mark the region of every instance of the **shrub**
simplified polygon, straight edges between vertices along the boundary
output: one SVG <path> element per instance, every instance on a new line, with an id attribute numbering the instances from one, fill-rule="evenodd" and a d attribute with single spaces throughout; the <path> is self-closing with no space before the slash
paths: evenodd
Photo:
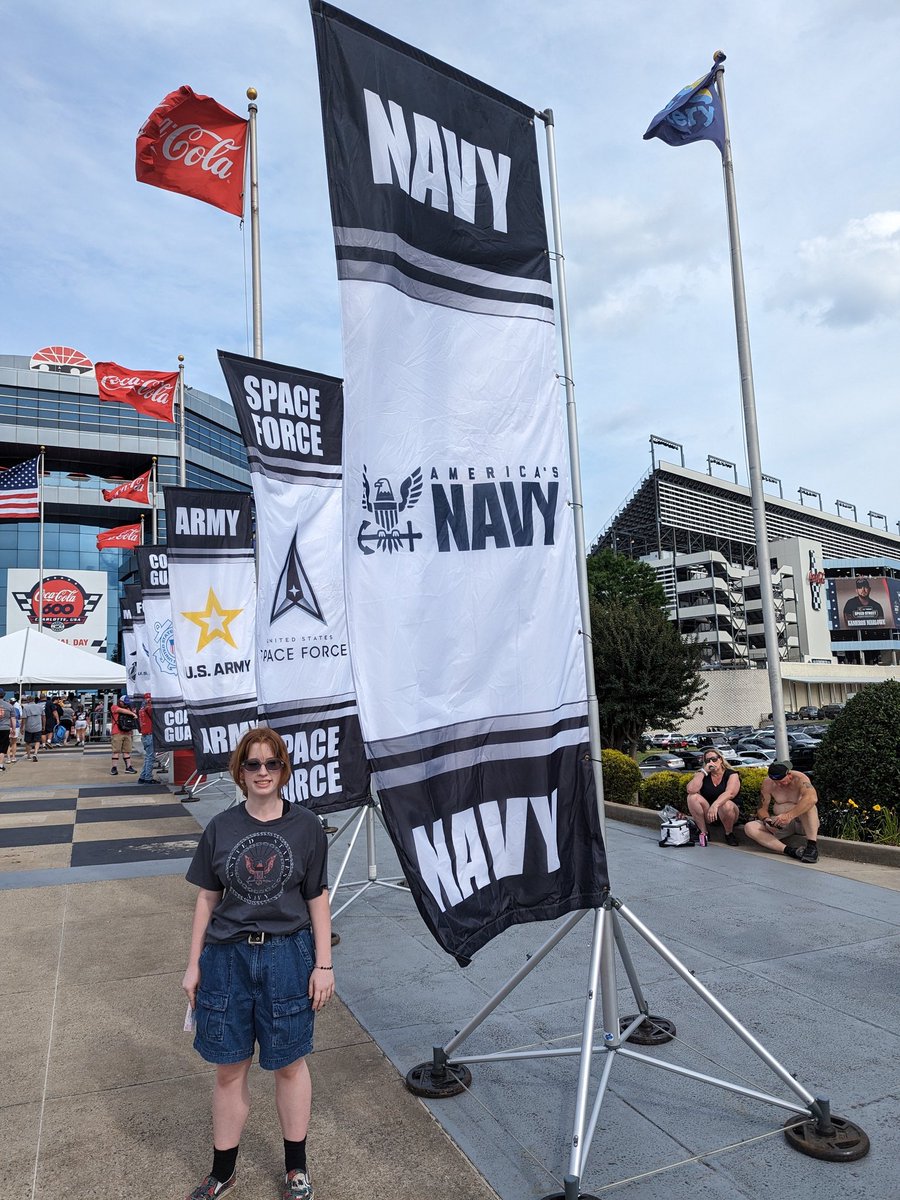
<path id="1" fill-rule="evenodd" d="M 650 776 L 642 781 L 639 796 L 640 802 L 644 807 L 659 810 L 668 805 L 682 811 L 686 809 L 685 787 L 694 774 L 672 771 L 661 771 Z"/>
<path id="2" fill-rule="evenodd" d="M 842 712 L 833 720 L 817 753 L 815 767 L 815 784 L 820 800 L 820 812 L 827 827 L 840 825 L 847 828 L 843 835 L 869 840 L 873 832 L 884 823 L 884 809 L 890 810 L 896 815 L 900 793 L 900 743 L 897 738 L 900 727 L 900 682 L 889 681 L 866 687 L 848 702 Z"/>
<path id="3" fill-rule="evenodd" d="M 737 773 L 741 780 L 741 791 L 739 795 L 739 806 L 744 820 L 755 819 L 760 804 L 760 790 L 762 782 L 766 777 L 768 771 L 764 768 L 751 767 L 749 768 L 737 768 Z"/>
<path id="4" fill-rule="evenodd" d="M 632 758 L 618 751 L 604 748 L 601 752 L 604 800 L 622 804 L 635 804 L 638 790 L 642 781 L 640 770 Z"/>

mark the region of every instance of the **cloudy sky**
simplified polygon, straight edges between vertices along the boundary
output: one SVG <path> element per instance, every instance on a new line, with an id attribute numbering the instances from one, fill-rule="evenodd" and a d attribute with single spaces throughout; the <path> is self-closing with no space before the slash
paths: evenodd
<path id="1" fill-rule="evenodd" d="M 840 500 L 887 514 L 893 532 L 900 517 L 896 467 L 900 292 L 900 8 L 894 0 L 731 0 L 687 9 L 657 0 L 516 0 L 354 0 L 349 11 L 539 108 L 554 109 L 589 541 L 649 469 L 652 433 L 684 444 L 686 465 L 705 472 L 707 453 L 738 462 L 741 483 L 746 474 L 720 155 L 710 142 L 677 149 L 641 137 L 651 117 L 679 88 L 707 70 L 717 47 L 728 53 L 726 85 L 734 153 L 764 471 L 782 479 L 786 498 L 803 486 L 820 491 L 827 510 Z M 177 353 L 186 354 L 188 384 L 223 395 L 216 348 L 249 352 L 249 230 L 220 210 L 134 182 L 133 163 L 136 130 L 164 95 L 184 82 L 243 114 L 248 84 L 259 89 L 265 357 L 330 374 L 342 374 L 338 306 L 310 17 L 305 0 L 158 0 L 143 6 L 128 0 L 35 0 L 6 14 L 5 95 L 1 118 L 5 180 L 0 196 L 0 228 L 5 300 L 1 352 L 26 354 L 53 342 L 134 367 L 174 367 Z"/>

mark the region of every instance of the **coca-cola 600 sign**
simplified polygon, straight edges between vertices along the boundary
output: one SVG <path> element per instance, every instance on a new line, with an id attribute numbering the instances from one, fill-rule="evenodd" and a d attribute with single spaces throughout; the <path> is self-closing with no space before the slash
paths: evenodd
<path id="1" fill-rule="evenodd" d="M 29 626 L 36 627 L 39 621 L 39 605 L 42 610 L 42 632 L 74 646 L 106 655 L 107 629 L 107 603 L 108 581 L 106 573 L 97 571 L 45 572 L 41 591 L 37 569 L 9 569 L 7 594 L 8 634 Z"/>

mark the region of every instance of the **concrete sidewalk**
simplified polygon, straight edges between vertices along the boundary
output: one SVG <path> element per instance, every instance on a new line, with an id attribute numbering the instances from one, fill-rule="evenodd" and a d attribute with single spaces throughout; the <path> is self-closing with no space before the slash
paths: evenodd
<path id="1" fill-rule="evenodd" d="M 895 1063 L 900 1049 L 896 964 L 900 941 L 900 891 L 878 884 L 891 869 L 821 860 L 817 867 L 723 846 L 663 851 L 653 829 L 610 823 L 610 871 L 615 893 L 814 1095 L 830 1095 L 836 1112 L 861 1124 L 873 1141 L 868 1159 L 834 1166 L 789 1150 L 780 1131 L 788 1112 L 617 1058 L 584 1177 L 584 1191 L 634 1200 L 771 1200 L 891 1200 L 900 1194 L 896 1133 L 900 1112 Z M 179 857 L 126 861 L 142 848 L 133 838 L 110 862 L 52 869 L 22 864 L 0 875 L 0 956 L 6 1025 L 0 1080 L 0 1196 L 5 1200 L 79 1200 L 120 1194 L 179 1200 L 208 1168 L 210 1073 L 181 1031 L 184 1007 L 180 984 L 193 897 Z M 373 885 L 337 917 L 336 982 L 341 999 L 320 1019 L 311 1067 L 316 1091 L 309 1153 L 318 1200 L 389 1197 L 393 1200 L 534 1200 L 561 1189 L 572 1126 L 577 1059 L 559 1058 L 473 1066 L 473 1087 L 458 1098 L 423 1105 L 405 1090 L 401 1075 L 453 1035 L 550 934 L 554 924 L 518 926 L 488 944 L 464 972 L 435 945 L 407 892 Z M 578 1043 L 583 1013 L 592 921 L 588 915 L 471 1038 L 461 1053 Z M 652 1011 L 676 1021 L 678 1039 L 646 1053 L 791 1099 L 793 1095 L 648 947 L 626 928 L 627 940 Z M 254 1200 L 279 1196 L 280 1141 L 269 1075 L 253 1069 L 254 1108 L 241 1146 L 241 1196 Z M 108 760 L 70 762 L 60 758 L 31 765 L 30 792 L 108 783 Z M 232 798 L 227 787 L 211 789 L 182 812 L 200 824 Z M 108 810 L 151 802 L 120 776 Z M 376 868 L 380 880 L 397 872 L 393 850 L 379 827 Z M 368 879 L 364 837 L 351 854 L 347 879 Z M 11 796 L 19 765 L 0 779 L 0 833 Z M 636 1008 L 621 970 L 618 997 L 623 1014 Z M 332 845 L 332 875 L 350 836 L 347 830 Z M 152 802 L 165 808 L 176 801 L 168 792 Z M 167 838 L 145 844 L 169 854 Z M 338 890 L 336 911 L 355 890 Z"/>
<path id="2" fill-rule="evenodd" d="M 3 1200 L 101 1200 L 126 1195 L 151 1200 L 180 1200 L 207 1172 L 210 1166 L 212 1069 L 193 1052 L 191 1035 L 181 1032 L 186 1003 L 180 988 L 196 891 L 182 879 L 187 861 L 176 857 L 160 827 L 179 822 L 178 837 L 192 844 L 201 829 L 190 809 L 177 804 L 180 816 L 166 816 L 176 797 L 137 789 L 133 775 L 110 780 L 108 756 L 50 751 L 35 764 L 21 762 L 0 776 L 0 989 L 3 1017 L 0 1095 L 0 1195 Z M 317 1018 L 316 1049 L 311 1061 L 315 1098 L 308 1153 L 318 1200 L 370 1197 L 374 1200 L 491 1200 L 496 1196 L 423 1105 L 405 1089 L 401 1076 L 338 998 Z M 246 1200 L 275 1200 L 280 1197 L 282 1149 L 271 1074 L 251 1069 L 253 1105 L 239 1158 L 239 1195 Z M 103 840 L 116 846 L 111 862 L 61 866 L 78 840 L 79 818 L 95 810 L 59 806 L 76 792 L 108 790 L 87 800 L 104 805 Z M 222 807 L 231 797 L 221 788 L 204 795 L 204 808 Z M 349 965 L 338 946 L 335 959 L 338 986 Z M 81 826 L 89 839 L 98 822 L 90 819 Z M 41 879 L 48 886 L 23 886 Z"/>

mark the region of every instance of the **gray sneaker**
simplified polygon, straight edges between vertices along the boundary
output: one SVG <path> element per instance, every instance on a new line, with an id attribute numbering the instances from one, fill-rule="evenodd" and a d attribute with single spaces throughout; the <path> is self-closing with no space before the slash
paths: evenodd
<path id="1" fill-rule="evenodd" d="M 310 1181 L 308 1173 L 299 1169 L 294 1169 L 286 1174 L 282 1194 L 282 1200 L 314 1200 L 314 1193 Z"/>

